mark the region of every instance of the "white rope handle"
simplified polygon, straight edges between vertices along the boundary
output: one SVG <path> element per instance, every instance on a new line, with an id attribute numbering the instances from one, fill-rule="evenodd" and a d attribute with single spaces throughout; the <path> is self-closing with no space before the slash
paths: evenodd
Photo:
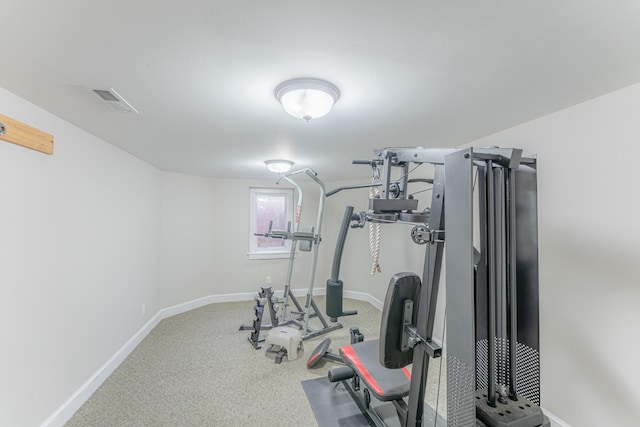
<path id="1" fill-rule="evenodd" d="M 382 270 L 379 264 L 379 257 L 381 237 L 381 228 L 380 223 L 375 223 L 369 222 L 369 240 L 370 254 L 372 262 L 370 275 L 373 275 L 377 272 L 381 274 Z M 378 187 L 370 187 L 369 194 L 371 199 L 378 196 L 380 191 Z M 379 172 L 378 168 L 374 168 L 372 182 L 375 182 L 379 177 Z"/>
<path id="2" fill-rule="evenodd" d="M 381 236 L 381 231 L 379 223 L 374 223 L 369 222 L 369 236 L 370 250 L 372 265 L 370 274 L 373 275 L 377 272 L 380 273 L 382 272 L 381 268 L 379 264 L 379 256 Z"/>

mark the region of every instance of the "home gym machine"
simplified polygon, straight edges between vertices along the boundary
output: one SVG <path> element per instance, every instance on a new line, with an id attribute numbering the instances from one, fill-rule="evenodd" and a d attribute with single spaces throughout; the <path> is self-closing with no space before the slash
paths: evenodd
<path id="1" fill-rule="evenodd" d="M 255 348 L 260 348 L 260 330 L 275 328 L 293 324 L 301 330 L 301 339 L 306 340 L 343 327 L 341 323 L 328 324 L 313 297 L 313 291 L 319 247 L 321 240 L 321 233 L 326 189 L 323 183 L 317 176 L 316 171 L 306 168 L 280 176 L 276 184 L 284 180 L 294 186 L 298 194 L 293 229 L 290 222 L 287 230 L 272 230 L 271 224 L 268 231 L 260 235 L 266 237 L 282 239 L 288 239 L 292 241 L 283 296 L 281 300 L 262 297 L 260 293 L 256 298 L 256 304 L 254 310 L 256 317 L 252 325 L 242 325 L 239 330 L 252 330 L 249 340 Z M 300 227 L 300 223 L 303 200 L 303 190 L 293 177 L 302 173 L 310 178 L 319 188 L 319 202 L 315 227 Z M 304 307 L 300 304 L 291 290 L 291 286 L 296 249 L 298 246 L 301 251 L 312 251 L 311 263 L 307 291 Z M 262 325 L 262 318 L 265 305 L 270 309 L 272 325 Z M 318 329 L 310 328 L 309 319 L 315 317 L 320 321 L 322 327 Z M 293 303 L 297 311 L 291 311 L 289 301 Z M 263 287 L 260 292 L 265 292 Z M 281 303 L 279 308 L 276 303 Z"/>
<path id="2" fill-rule="evenodd" d="M 426 247 L 422 278 L 412 273 L 400 273 L 393 276 L 386 294 L 379 339 L 343 346 L 339 353 L 347 365 L 330 371 L 329 380 L 344 383 L 370 425 L 386 425 L 370 405 L 372 394 L 379 400 L 392 402 L 401 426 L 421 426 L 427 417 L 439 426 L 546 427 L 551 424 L 540 408 L 540 368 L 538 290 L 537 196 L 537 162 L 535 158 L 522 156 L 521 150 L 496 148 L 476 149 L 387 148 L 374 151 L 374 161 L 381 169 L 380 196 L 370 199 L 366 221 L 414 223 L 410 239 Z M 447 412 L 446 422 L 433 408 L 425 407 L 425 391 L 430 360 L 442 356 L 442 349 L 433 339 L 440 273 L 446 245 L 446 277 L 445 344 L 446 348 Z M 431 207 L 415 216 L 418 202 L 407 187 L 411 163 L 434 165 Z M 397 170 L 400 176 L 394 179 L 391 174 Z"/>

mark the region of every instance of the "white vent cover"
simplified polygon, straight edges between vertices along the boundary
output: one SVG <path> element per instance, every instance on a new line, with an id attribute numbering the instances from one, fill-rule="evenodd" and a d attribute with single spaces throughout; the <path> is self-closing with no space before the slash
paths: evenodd
<path id="1" fill-rule="evenodd" d="M 118 111 L 126 113 L 139 113 L 136 109 L 112 88 L 108 90 L 102 90 L 94 89 L 93 91 L 99 96 L 106 102 Z"/>

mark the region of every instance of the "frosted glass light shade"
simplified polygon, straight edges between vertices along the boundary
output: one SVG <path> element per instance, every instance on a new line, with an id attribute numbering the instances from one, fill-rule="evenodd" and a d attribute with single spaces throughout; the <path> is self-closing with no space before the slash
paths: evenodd
<path id="1" fill-rule="evenodd" d="M 310 78 L 300 78 L 287 81 L 281 84 L 276 88 L 275 93 L 276 98 L 280 101 L 286 111 L 292 116 L 303 119 L 307 121 L 324 116 L 331 110 L 334 104 L 340 98 L 340 91 L 336 86 L 329 82 L 323 80 Z"/>
<path id="2" fill-rule="evenodd" d="M 285 173 L 289 171 L 292 167 L 294 163 L 293 161 L 277 159 L 273 160 L 268 160 L 264 163 L 271 172 L 280 173 Z"/>

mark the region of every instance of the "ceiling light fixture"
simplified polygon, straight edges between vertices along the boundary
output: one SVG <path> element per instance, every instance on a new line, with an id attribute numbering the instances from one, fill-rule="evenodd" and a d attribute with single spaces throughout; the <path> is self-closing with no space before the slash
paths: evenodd
<path id="1" fill-rule="evenodd" d="M 288 172 L 294 164 L 294 162 L 289 160 L 275 159 L 273 160 L 268 160 L 264 162 L 267 167 L 271 172 L 280 173 L 280 174 Z"/>
<path id="2" fill-rule="evenodd" d="M 289 114 L 295 117 L 303 119 L 308 122 L 312 119 L 321 117 L 327 114 L 340 97 L 340 91 L 334 84 L 320 79 L 312 78 L 299 78 L 286 81 L 277 86 L 275 90 L 275 96 Z"/>

